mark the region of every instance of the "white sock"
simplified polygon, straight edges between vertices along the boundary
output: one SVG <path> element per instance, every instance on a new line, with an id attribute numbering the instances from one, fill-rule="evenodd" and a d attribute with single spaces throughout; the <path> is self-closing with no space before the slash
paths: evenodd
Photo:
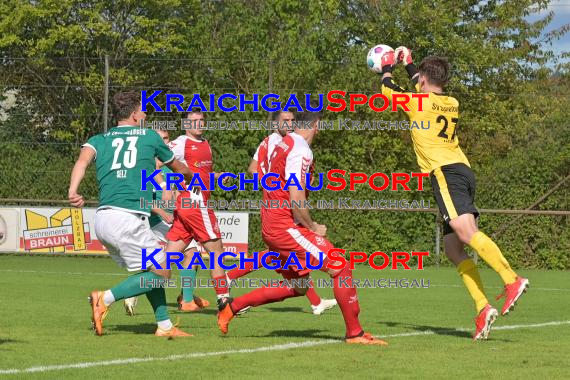
<path id="1" fill-rule="evenodd" d="M 158 327 L 163 330 L 166 331 L 167 331 L 173 328 L 173 325 L 170 319 L 166 319 L 168 320 L 165 320 L 157 322 Z"/>
<path id="2" fill-rule="evenodd" d="M 225 293 L 223 294 L 219 294 L 217 295 L 217 299 L 225 298 L 229 298 L 230 294 L 229 296 L 229 293 Z"/>
<path id="3" fill-rule="evenodd" d="M 104 292 L 103 301 L 106 307 L 107 306 L 108 306 L 115 302 L 115 298 L 111 291 L 112 290 L 107 290 Z"/>

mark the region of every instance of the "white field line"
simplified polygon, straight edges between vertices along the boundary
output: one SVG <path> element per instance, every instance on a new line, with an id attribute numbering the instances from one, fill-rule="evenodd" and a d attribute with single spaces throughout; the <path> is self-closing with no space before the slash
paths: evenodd
<path id="1" fill-rule="evenodd" d="M 68 272 L 46 271 L 25 270 L 11 269 L 0 269 L 0 272 L 24 273 L 44 274 L 67 275 L 87 275 L 98 276 L 98 275 L 105 276 L 121 276 L 125 277 L 129 274 L 127 272 L 123 273 L 95 272 Z M 549 291 L 553 291 L 570 292 L 570 288 L 549 288 L 531 287 L 530 290 Z M 440 287 L 459 288 L 463 288 L 463 285 L 453 284 L 430 284 L 430 287 Z M 485 287 L 491 289 L 503 289 L 503 287 Z"/>
<path id="2" fill-rule="evenodd" d="M 38 366 L 20 369 L 16 368 L 10 369 L 0 369 L 0 375 L 30 373 L 56 371 L 70 369 L 79 369 L 95 367 L 120 365 L 151 362 L 174 361 L 196 358 L 238 354 L 247 354 L 272 351 L 280 351 L 317 346 L 321 345 L 341 343 L 342 340 L 330 340 L 308 341 L 297 343 L 290 343 L 246 349 L 206 352 L 172 355 L 160 357 L 146 357 L 119 359 L 113 360 L 52 365 Z M 494 331 L 499 330 L 508 330 L 530 328 L 538 328 L 570 324 L 570 320 L 565 321 L 556 321 L 533 324 L 500 326 L 493 328 Z M 390 338 L 434 335 L 438 333 L 429 329 L 424 331 L 401 333 L 378 336 L 380 338 Z M 450 332 L 457 331 L 469 331 L 472 329 L 462 328 L 445 330 Z"/>

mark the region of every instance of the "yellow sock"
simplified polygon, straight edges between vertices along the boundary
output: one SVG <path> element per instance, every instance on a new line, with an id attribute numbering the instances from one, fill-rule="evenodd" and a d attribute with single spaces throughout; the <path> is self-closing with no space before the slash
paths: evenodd
<path id="1" fill-rule="evenodd" d="M 496 244 L 486 235 L 482 232 L 478 231 L 473 236 L 469 244 L 489 266 L 499 274 L 505 284 L 510 284 L 516 282 L 517 274 L 512 269 Z"/>
<path id="2" fill-rule="evenodd" d="M 472 259 L 466 259 L 460 263 L 457 267 L 457 269 L 469 293 L 474 301 L 477 312 L 478 313 L 489 303 L 484 293 L 482 282 L 478 271 Z"/>

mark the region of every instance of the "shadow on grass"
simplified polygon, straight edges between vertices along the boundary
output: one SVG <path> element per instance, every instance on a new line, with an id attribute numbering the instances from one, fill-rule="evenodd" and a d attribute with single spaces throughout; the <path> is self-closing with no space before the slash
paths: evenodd
<path id="1" fill-rule="evenodd" d="M 295 313 L 301 312 L 305 312 L 305 310 L 303 308 L 299 307 L 267 307 L 265 308 L 272 312 L 297 312 Z"/>
<path id="2" fill-rule="evenodd" d="M 474 333 L 464 330 L 455 329 L 447 327 L 443 327 L 424 325 L 418 325 L 405 323 L 395 322 L 385 321 L 387 322 L 377 322 L 380 324 L 386 325 L 390 327 L 400 327 L 413 330 L 420 332 L 432 332 L 436 335 L 449 336 L 463 339 L 467 338 L 471 340 Z M 487 340 L 501 341 L 504 342 L 509 342 L 512 340 L 504 339 L 493 339 L 492 337 Z M 491 332 L 492 335 L 492 329 Z"/>
<path id="3" fill-rule="evenodd" d="M 113 325 L 105 326 L 105 330 L 112 332 L 120 331 L 121 332 L 128 332 L 136 334 L 146 334 L 144 335 L 153 334 L 156 330 L 158 326 L 154 323 L 140 323 L 142 324 L 128 325 Z"/>
<path id="4" fill-rule="evenodd" d="M 325 330 L 307 329 L 303 330 L 299 329 L 300 330 L 276 330 L 272 331 L 265 335 L 261 336 L 260 335 L 250 336 L 251 337 L 296 337 L 300 338 L 331 339 L 339 339 L 342 337 L 338 336 L 329 335 L 321 333 Z"/>

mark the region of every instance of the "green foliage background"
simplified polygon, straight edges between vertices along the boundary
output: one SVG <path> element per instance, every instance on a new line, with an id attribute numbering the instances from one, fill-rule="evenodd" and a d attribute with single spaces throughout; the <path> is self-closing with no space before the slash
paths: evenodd
<path id="1" fill-rule="evenodd" d="M 0 119 L 0 198 L 65 199 L 69 173 L 83 141 L 103 130 L 104 56 L 109 54 L 111 95 L 120 90 L 162 89 L 164 93 L 194 94 L 252 93 L 325 93 L 333 89 L 371 93 L 379 91 L 379 79 L 365 67 L 367 49 L 379 43 L 411 46 L 416 61 L 432 53 L 448 57 L 454 69 L 448 91 L 460 101 L 459 137 L 478 179 L 478 207 L 483 208 L 525 209 L 570 172 L 570 121 L 570 75 L 567 64 L 555 66 L 558 60 L 548 48 L 550 40 L 566 32 L 566 27 L 541 39 L 540 35 L 553 14 L 531 24 L 525 17 L 547 7 L 548 1 L 493 1 L 443 0 L 379 1 L 291 0 L 273 1 L 196 1 L 169 0 L 125 1 L 94 0 L 87 3 L 74 0 L 42 1 L 4 0 L 0 2 L 0 91 L 17 89 L 17 106 L 5 111 L 9 117 Z M 329 226 L 331 240 L 339 246 L 361 251 L 434 250 L 434 214 L 361 211 L 316 211 L 315 219 Z M 337 168 L 360 172 L 409 172 L 418 170 L 408 131 L 327 131 L 320 133 L 314 146 L 318 173 Z M 570 230 L 568 217 L 552 216 L 524 216 L 497 238 L 500 246 L 515 266 L 555 269 L 570 269 Z M 263 131 L 208 132 L 218 170 L 244 172 L 258 143 L 267 133 Z M 404 198 L 432 200 L 428 182 L 426 192 L 378 194 L 362 186 L 354 192 L 319 192 L 312 197 L 331 200 L 343 196 L 355 199 Z M 405 119 L 404 114 L 376 114 L 362 106 L 355 113 L 327 114 L 325 119 L 349 118 L 353 120 Z M 569 210 L 569 181 L 536 208 L 552 210 Z M 215 113 L 207 116 L 212 120 L 261 120 L 267 116 L 249 111 L 244 113 Z M 512 220 L 512 216 L 483 215 L 480 228 L 490 233 Z M 88 199 L 97 199 L 94 171 L 89 173 L 81 189 Z M 262 248 L 258 216 L 252 215 L 250 239 L 254 248 Z M 249 192 L 216 192 L 216 198 L 260 198 L 260 194 Z M 149 120 L 180 118 L 180 114 L 150 114 Z M 395 78 L 403 85 L 408 84 L 403 70 L 399 69 Z"/>

